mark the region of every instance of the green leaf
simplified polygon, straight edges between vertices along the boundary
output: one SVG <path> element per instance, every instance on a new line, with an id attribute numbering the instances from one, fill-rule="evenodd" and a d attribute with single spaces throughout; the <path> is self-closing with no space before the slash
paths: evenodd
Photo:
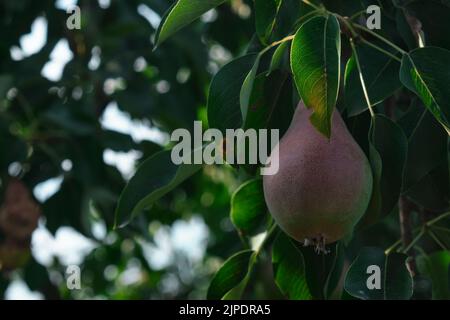
<path id="1" fill-rule="evenodd" d="M 122 227 L 129 223 L 136 215 L 149 208 L 159 199 L 195 173 L 201 168 L 201 165 L 187 164 L 175 165 L 171 159 L 171 150 L 167 150 L 158 153 L 146 160 L 140 165 L 135 174 L 128 183 L 121 194 L 116 212 L 116 217 L 115 226 Z"/>
<path id="2" fill-rule="evenodd" d="M 430 277 L 432 282 L 432 298 L 438 300 L 450 300 L 450 290 L 449 285 L 450 277 L 449 273 L 450 269 L 450 252 L 446 251 L 441 251 L 433 253 L 428 256 L 419 256 L 417 259 L 417 263 L 419 271 L 424 274 Z"/>
<path id="3" fill-rule="evenodd" d="M 370 102 L 374 106 L 380 103 L 402 86 L 399 78 L 400 63 L 392 58 L 364 44 L 358 44 L 356 48 Z M 368 107 L 364 95 L 359 73 L 354 54 L 349 60 L 346 67 L 345 76 L 345 103 L 349 116 L 354 116 L 362 112 L 366 111 Z"/>
<path id="4" fill-rule="evenodd" d="M 340 29 L 339 24 L 335 16 L 330 15 L 327 17 L 316 17 L 311 19 L 303 25 L 297 32 L 293 41 L 291 51 L 291 66 L 297 88 L 300 95 L 307 107 L 313 109 L 313 113 L 310 119 L 312 124 L 322 133 L 329 138 L 331 134 L 331 118 L 337 99 L 339 87 L 340 75 L 340 64 L 341 46 Z"/>
<path id="5" fill-rule="evenodd" d="M 439 122 L 443 125 L 447 132 L 450 133 L 450 86 L 447 85 L 450 83 L 450 74 L 447 69 L 450 64 L 450 51 L 441 48 L 433 47 L 427 47 L 414 50 L 408 54 L 403 56 L 400 74 L 400 78 L 402 82 L 406 87 L 414 92 L 421 98 L 425 105 Z"/>
<path id="6" fill-rule="evenodd" d="M 235 254 L 227 260 L 225 262 L 218 272 L 215 275 L 208 289 L 207 295 L 207 299 L 212 300 L 219 300 L 223 298 L 228 292 L 239 285 L 244 279 L 248 273 L 250 260 L 253 254 L 253 250 L 246 250 Z"/>
<path id="7" fill-rule="evenodd" d="M 365 300 L 406 300 L 410 299 L 413 293 L 413 282 L 405 263 L 407 256 L 400 253 L 393 253 L 387 256 L 381 248 L 366 247 L 361 250 L 359 255 L 350 267 L 346 276 L 344 287 L 347 292 L 354 297 Z M 380 272 L 379 274 L 371 269 L 371 266 L 377 267 Z M 379 288 L 369 286 L 376 283 L 379 280 Z"/>
<path id="8" fill-rule="evenodd" d="M 233 195 L 231 201 L 231 219 L 236 228 L 245 235 L 254 234 L 265 221 L 267 222 L 267 208 L 265 202 L 263 188 L 261 179 L 254 179 L 245 183 L 238 188 Z"/>
<path id="9" fill-rule="evenodd" d="M 369 140 L 370 144 L 369 149 L 369 158 L 372 168 L 374 180 L 374 186 L 371 199 L 368 210 L 359 224 L 361 226 L 366 226 L 374 223 L 391 212 L 397 203 L 401 190 L 403 173 L 408 147 L 408 142 L 406 136 L 401 128 L 390 119 L 382 115 L 376 115 L 373 121 L 369 134 Z"/>
<path id="10" fill-rule="evenodd" d="M 267 43 L 272 33 L 274 27 L 277 14 L 283 0 L 254 0 L 255 19 L 256 25 L 256 31 L 260 39 L 263 43 Z"/>
<path id="11" fill-rule="evenodd" d="M 226 129 L 234 129 L 239 128 L 242 124 L 242 118 L 240 104 L 240 94 L 243 83 L 249 71 L 253 66 L 256 58 L 256 54 L 249 54 L 232 61 L 223 67 L 214 77 L 209 90 L 208 105 L 208 122 L 210 127 L 220 129 L 224 134 Z"/>
<path id="12" fill-rule="evenodd" d="M 227 0 L 178 0 L 166 13 L 161 22 L 156 33 L 155 42 L 155 46 L 158 46 L 178 31 L 200 17 L 201 15 L 225 2 Z"/>
<path id="13" fill-rule="evenodd" d="M 301 252 L 284 233 L 279 233 L 274 243 L 272 250 L 272 258 L 274 277 L 275 282 L 281 291 L 288 299 L 295 300 L 308 300 L 312 299 L 306 280 L 305 268 L 305 264 L 303 256 Z"/>

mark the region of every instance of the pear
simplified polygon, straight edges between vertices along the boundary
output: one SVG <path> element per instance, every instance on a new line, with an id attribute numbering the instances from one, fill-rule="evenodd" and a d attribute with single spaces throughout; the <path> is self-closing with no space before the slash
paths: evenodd
<path id="1" fill-rule="evenodd" d="M 341 239 L 351 232 L 368 207 L 372 192 L 373 179 L 370 165 L 364 153 L 349 132 L 338 111 L 333 112 L 332 121 L 331 137 L 327 138 L 314 127 L 309 120 L 312 111 L 308 109 L 300 102 L 288 130 L 279 143 L 279 169 L 276 174 L 263 176 L 264 195 L 269 211 L 282 230 L 291 237 L 307 245 L 315 245 L 317 250 L 325 249 L 325 245 Z"/>

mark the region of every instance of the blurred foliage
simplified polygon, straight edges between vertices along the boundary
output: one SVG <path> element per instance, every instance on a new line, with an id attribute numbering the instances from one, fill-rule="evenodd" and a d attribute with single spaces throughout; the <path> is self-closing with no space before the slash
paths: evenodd
<path id="1" fill-rule="evenodd" d="M 190 129 L 195 119 L 202 119 L 205 112 L 206 94 L 212 75 L 232 57 L 242 53 L 252 36 L 252 17 L 242 13 L 237 6 L 223 5 L 208 18 L 194 23 L 153 51 L 155 28 L 140 12 L 152 11 L 154 17 L 161 17 L 173 1 L 162 0 L 126 1 L 119 0 L 105 1 L 80 0 L 77 5 L 81 8 L 81 30 L 68 30 L 65 25 L 70 13 L 56 7 L 57 1 L 6 0 L 0 2 L 0 27 L 3 31 L 0 38 L 0 168 L 3 188 L 6 184 L 11 166 L 20 168 L 19 175 L 29 188 L 56 177 L 63 177 L 61 188 L 42 204 L 45 226 L 54 235 L 61 226 L 69 226 L 96 242 L 96 247 L 81 265 L 83 290 L 69 292 L 65 287 L 65 266 L 57 260 L 45 267 L 33 260 L 24 269 L 12 274 L 3 273 L 0 283 L 0 297 L 4 294 L 10 280 L 19 277 L 25 280 L 30 289 L 42 292 L 47 298 L 163 298 L 204 297 L 209 279 L 220 263 L 240 245 L 228 216 L 231 194 L 243 178 L 227 169 L 206 168 L 165 197 L 149 212 L 124 229 L 112 230 L 117 200 L 126 182 L 116 167 L 104 162 L 105 149 L 120 152 L 138 151 L 142 161 L 166 146 L 147 141 L 136 141 L 128 134 L 105 129 L 101 124 L 101 118 L 106 108 L 113 102 L 134 120 L 141 120 L 165 134 L 181 127 Z M 164 269 L 155 268 L 143 254 L 144 247 L 148 249 L 154 242 L 153 237 L 179 220 L 190 221 L 196 217 L 208 226 L 210 236 L 207 251 L 200 261 L 192 261 L 188 254 L 179 251 Z M 38 52 L 19 60 L 12 59 L 10 48 L 19 47 L 21 37 L 31 32 L 32 22 L 42 16 L 48 23 L 46 45 Z M 65 67 L 61 79 L 54 81 L 46 79 L 41 72 L 59 40 L 67 40 L 73 57 Z M 108 235 L 97 239 L 91 230 L 97 223 L 106 225 Z M 133 270 L 138 274 L 131 284 L 122 279 Z M 72 167 L 68 170 L 62 168 L 63 160 L 70 160 Z M 110 90 L 111 84 L 120 84 Z"/>
<path id="2" fill-rule="evenodd" d="M 103 298 L 108 299 L 261 298 L 323 299 L 384 298 L 394 299 L 429 298 L 449 299 L 449 230 L 450 188 L 447 128 L 450 96 L 448 84 L 450 50 L 445 31 L 450 26 L 450 5 L 447 0 L 364 0 L 356 1 L 332 0 L 216 0 L 212 2 L 180 0 L 78 0 L 81 11 L 81 30 L 69 30 L 65 23 L 70 14 L 56 5 L 61 1 L 3 0 L 0 4 L 0 164 L 0 191 L 3 195 L 11 176 L 19 177 L 31 191 L 50 179 L 61 177 L 63 182 L 55 194 L 41 202 L 42 223 L 54 236 L 64 227 L 71 227 L 92 241 L 95 247 L 81 262 L 82 290 L 67 290 L 65 279 L 66 262 L 55 257 L 47 264 L 35 256 L 15 271 L 0 270 L 0 297 L 14 279 L 23 279 L 29 288 L 51 299 Z M 187 171 L 166 161 L 172 144 L 166 138 L 175 128 L 193 129 L 194 120 L 202 120 L 204 128 L 277 128 L 284 134 L 301 94 L 306 103 L 318 97 L 317 80 L 339 92 L 315 107 L 324 117 L 314 119 L 314 125 L 329 135 L 329 122 L 335 103 L 354 137 L 370 159 L 375 176 L 375 191 L 367 215 L 349 237 L 329 247 L 329 255 L 321 256 L 284 235 L 268 218 L 261 185 L 253 166 L 206 166 Z M 142 140 L 127 132 L 119 132 L 102 121 L 105 112 L 116 106 L 131 119 L 153 129 L 161 139 Z M 29 33 L 36 18 L 44 18 L 48 26 L 45 44 L 36 54 L 21 56 L 21 37 Z M 41 71 L 52 58 L 52 50 L 62 40 L 66 41 L 71 53 L 60 79 L 47 79 Z M 370 263 L 384 264 L 383 277 L 389 284 L 380 295 L 363 292 L 361 275 Z M 132 179 L 106 160 L 106 153 L 137 155 L 137 173 Z M 382 5 L 382 31 L 351 30 L 365 23 L 364 12 L 369 4 Z M 398 198 L 408 199 L 413 243 L 401 243 Z M 325 39 L 338 50 L 328 50 L 328 69 L 322 66 L 323 43 L 311 33 L 317 25 L 331 28 Z M 419 18 L 426 44 L 441 48 L 420 48 L 409 23 Z M 412 280 L 405 266 L 406 254 L 417 257 L 416 275 Z M 306 42 L 316 55 L 300 60 Z M 315 72 L 312 82 L 297 90 L 300 80 Z M 205 238 L 189 248 L 192 233 Z M 361 74 L 368 84 L 369 100 L 363 93 Z M 185 243 L 186 251 L 175 244 L 174 240 Z M 115 222 L 128 225 L 116 229 Z"/>

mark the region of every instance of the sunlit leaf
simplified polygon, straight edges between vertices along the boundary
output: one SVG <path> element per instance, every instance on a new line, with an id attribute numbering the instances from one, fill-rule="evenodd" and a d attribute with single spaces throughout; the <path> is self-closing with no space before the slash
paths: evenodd
<path id="1" fill-rule="evenodd" d="M 340 66 L 341 46 L 340 29 L 339 24 L 335 16 L 331 15 L 325 17 L 315 17 L 304 23 L 297 32 L 293 41 L 291 51 L 291 66 L 297 88 L 302 99 L 306 106 L 312 109 L 313 113 L 310 118 L 313 125 L 323 134 L 329 138 L 331 134 L 331 118 L 336 102 L 339 88 L 340 76 Z"/>
<path id="2" fill-rule="evenodd" d="M 166 40 L 175 33 L 201 16 L 201 15 L 225 2 L 227 0 L 178 0 L 166 13 L 161 22 L 156 34 L 155 41 L 156 47 Z"/>
<path id="3" fill-rule="evenodd" d="M 207 295 L 207 299 L 214 300 L 219 300 L 223 298 L 229 291 L 238 286 L 241 282 L 246 276 L 248 272 L 250 260 L 254 252 L 250 250 L 246 250 L 238 253 L 229 258 L 223 265 L 213 278 L 211 283 L 208 289 Z"/>
<path id="4" fill-rule="evenodd" d="M 404 55 L 400 73 L 400 78 L 402 82 L 406 87 L 414 92 L 421 98 L 425 105 L 439 122 L 443 125 L 447 132 L 450 132 L 450 86 L 447 85 L 450 83 L 450 74 L 447 69 L 450 64 L 450 51 L 436 47 L 427 47 L 417 49 L 409 53 Z"/>

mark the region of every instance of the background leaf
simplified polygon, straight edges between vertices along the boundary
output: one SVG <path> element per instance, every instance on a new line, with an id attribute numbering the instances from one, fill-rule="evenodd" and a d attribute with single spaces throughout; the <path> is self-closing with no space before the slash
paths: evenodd
<path id="1" fill-rule="evenodd" d="M 208 119 L 209 127 L 220 129 L 224 134 L 226 129 L 234 129 L 239 128 L 242 124 L 242 120 L 240 104 L 240 94 L 243 83 L 249 71 L 253 66 L 256 58 L 256 54 L 251 54 L 235 59 L 223 67 L 214 77 L 211 83 L 208 100 Z"/>
<path id="2" fill-rule="evenodd" d="M 173 189 L 178 185 L 198 171 L 202 165 L 190 165 L 186 164 L 176 165 L 171 161 L 171 150 L 166 150 L 158 153 L 142 163 L 124 189 L 120 197 L 116 213 L 116 226 L 123 226 L 129 223 L 131 219 L 141 212 L 145 209 L 149 209 L 153 204 L 157 200 Z"/>

